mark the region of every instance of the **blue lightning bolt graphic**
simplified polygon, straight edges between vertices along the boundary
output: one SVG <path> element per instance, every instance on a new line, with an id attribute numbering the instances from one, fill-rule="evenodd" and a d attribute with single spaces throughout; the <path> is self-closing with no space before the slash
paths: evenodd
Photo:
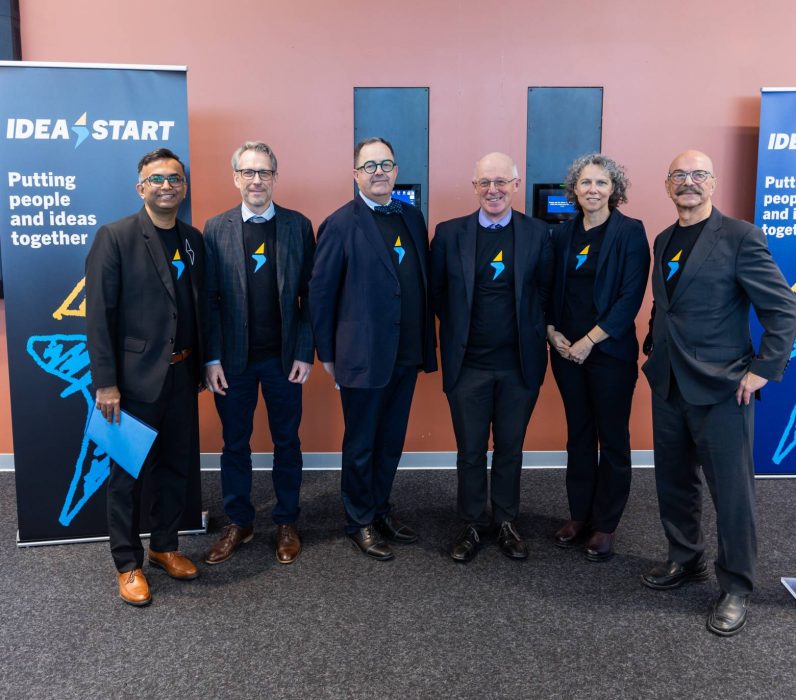
<path id="1" fill-rule="evenodd" d="M 172 261 L 172 265 L 177 269 L 177 279 L 179 280 L 184 270 L 185 265 L 180 258 L 179 251 L 176 251 L 174 257 Z"/>
<path id="2" fill-rule="evenodd" d="M 72 126 L 71 129 L 77 137 L 74 148 L 77 149 L 85 140 L 89 136 L 89 131 L 87 127 L 83 126 Z"/>
<path id="3" fill-rule="evenodd" d="M 578 261 L 576 265 L 576 270 L 580 268 L 584 263 L 586 260 L 588 256 L 584 254 L 577 254 L 576 257 Z"/>
<path id="4" fill-rule="evenodd" d="M 265 253 L 264 243 L 261 243 L 259 247 L 256 249 L 255 253 L 250 256 L 255 261 L 256 265 L 254 270 L 255 274 L 262 266 L 267 260 Z"/>
<path id="5" fill-rule="evenodd" d="M 667 263 L 669 269 L 669 273 L 666 279 L 668 281 L 676 274 L 679 268 L 679 262 L 671 261 Z"/>
<path id="6" fill-rule="evenodd" d="M 499 275 L 504 271 L 505 267 L 504 263 L 500 262 L 493 262 L 489 264 L 496 270 L 493 277 L 493 281 L 496 280 Z"/>

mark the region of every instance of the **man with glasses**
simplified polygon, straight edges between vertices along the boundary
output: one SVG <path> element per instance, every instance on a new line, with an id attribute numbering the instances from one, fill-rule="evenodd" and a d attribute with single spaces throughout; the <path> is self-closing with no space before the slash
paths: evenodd
<path id="1" fill-rule="evenodd" d="M 358 196 L 328 217 L 319 230 L 317 251 L 310 287 L 312 320 L 319 358 L 340 389 L 345 428 L 342 449 L 342 497 L 346 515 L 346 532 L 360 552 L 379 561 L 394 558 L 389 542 L 412 543 L 418 535 L 393 515 L 389 498 L 403 447 L 411 403 L 419 369 L 429 372 L 436 369 L 434 318 L 427 305 L 428 269 L 428 237 L 422 212 L 390 198 L 399 171 L 391 144 L 383 138 L 368 138 L 355 146 L 353 177 L 359 189 Z"/>
<path id="2" fill-rule="evenodd" d="M 188 191 L 184 168 L 177 155 L 162 147 L 144 156 L 139 163 L 136 189 L 145 204 L 138 213 L 99 228 L 86 260 L 86 327 L 93 385 L 96 389 L 96 405 L 109 422 L 120 422 L 122 409 L 157 430 L 158 435 L 137 480 L 112 460 L 107 492 L 107 510 L 111 552 L 116 566 L 120 597 L 127 603 L 139 607 L 151 602 L 149 586 L 142 570 L 144 553 L 139 534 L 141 486 L 146 472 L 151 490 L 151 537 L 148 555 L 150 564 L 164 569 L 174 579 L 188 580 L 199 575 L 196 566 L 178 551 L 178 528 L 186 501 L 189 473 L 198 474 L 199 459 L 197 390 L 201 383 L 200 296 L 203 283 L 204 251 L 200 232 L 177 219 L 178 210 Z"/>
<path id="3" fill-rule="evenodd" d="M 698 471 L 700 465 L 717 513 L 718 551 L 715 570 L 721 592 L 711 607 L 706 628 L 721 637 L 736 634 L 745 623 L 755 572 L 756 546 L 754 506 L 753 399 L 769 380 L 781 380 L 796 334 L 796 301 L 769 251 L 763 231 L 748 223 L 725 216 L 711 202 L 717 183 L 711 158 L 699 151 L 686 151 L 673 160 L 664 187 L 675 205 L 679 220 L 655 239 L 652 283 L 654 302 L 651 332 L 644 344 L 648 359 L 642 368 L 651 384 L 656 482 L 661 521 L 668 544 L 668 559 L 641 576 L 643 585 L 663 591 L 708 578 L 701 519 L 702 489 Z M 749 333 L 749 305 L 753 306 L 764 331 L 756 352 Z"/>
<path id="4" fill-rule="evenodd" d="M 499 547 L 507 557 L 518 560 L 528 558 L 528 549 L 516 526 L 524 436 L 545 374 L 547 359 L 544 310 L 548 299 L 552 270 L 552 252 L 545 224 L 511 209 L 512 200 L 520 185 L 516 164 L 507 154 L 491 153 L 477 161 L 472 185 L 480 208 L 472 214 L 438 224 L 431 246 L 433 307 L 439 317 L 444 392 L 448 398 L 457 445 L 458 514 L 464 526 L 449 552 L 455 561 L 465 563 L 475 556 L 485 533 L 496 533 Z M 490 430 L 493 438 L 491 500 L 487 480 L 487 455 Z"/>
<path id="5" fill-rule="evenodd" d="M 252 467 L 250 442 L 259 388 L 264 398 L 273 446 L 272 479 L 276 500 L 271 516 L 276 526 L 276 560 L 289 565 L 299 556 L 302 545 L 296 526 L 300 511 L 299 500 L 303 464 L 298 432 L 302 414 L 302 386 L 310 374 L 314 351 L 307 296 L 315 245 L 311 222 L 301 214 L 274 204 L 273 191 L 277 181 L 277 159 L 271 148 L 263 142 L 245 142 L 232 155 L 233 180 L 243 202 L 207 222 L 204 231 L 207 266 L 206 285 L 205 382 L 213 394 L 222 425 L 224 443 L 220 464 L 224 509 L 230 521 L 207 554 L 206 564 L 219 564 L 230 558 L 240 545 L 253 539 L 255 510 L 251 501 Z"/>

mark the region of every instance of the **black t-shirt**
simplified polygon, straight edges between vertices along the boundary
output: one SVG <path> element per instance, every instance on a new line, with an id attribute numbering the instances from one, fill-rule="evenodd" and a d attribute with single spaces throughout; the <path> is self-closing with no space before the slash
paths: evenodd
<path id="1" fill-rule="evenodd" d="M 566 262 L 566 283 L 561 326 L 560 331 L 573 343 L 586 335 L 596 324 L 597 311 L 594 302 L 594 288 L 598 258 L 610 217 L 605 222 L 587 231 L 584 227 L 582 217 L 573 235 L 569 258 Z"/>
<path id="2" fill-rule="evenodd" d="M 268 221 L 260 223 L 248 221 L 243 223 L 244 244 L 246 255 L 249 337 L 249 360 L 254 361 L 281 356 L 281 332 L 282 328 L 276 271 L 276 227 L 275 216 Z"/>
<path id="3" fill-rule="evenodd" d="M 399 342 L 396 365 L 405 366 L 419 366 L 423 364 L 423 330 L 425 326 L 425 296 L 418 252 L 402 217 L 397 214 L 372 213 L 388 250 L 399 279 L 401 300 L 401 313 Z"/>
<path id="4" fill-rule="evenodd" d="M 514 249 L 514 227 L 511 221 L 507 226 L 500 229 L 488 229 L 479 225 L 477 231 L 475 275 L 475 282 L 468 341 L 463 362 L 465 366 L 488 370 L 519 368 L 519 344 L 515 304 Z"/>
<path id="5" fill-rule="evenodd" d="M 671 299 L 693 248 L 707 221 L 706 218 L 696 224 L 682 228 L 679 223 L 676 224 L 669 242 L 663 254 L 661 264 L 668 298 Z"/>
<path id="6" fill-rule="evenodd" d="M 190 274 L 191 267 L 190 260 L 184 248 L 184 241 L 179 240 L 178 231 L 176 226 L 169 229 L 163 229 L 156 226 L 155 228 L 159 235 L 175 289 L 177 306 L 177 328 L 174 340 L 173 352 L 179 352 L 188 348 L 196 349 L 197 340 L 196 329 L 196 320 Z"/>

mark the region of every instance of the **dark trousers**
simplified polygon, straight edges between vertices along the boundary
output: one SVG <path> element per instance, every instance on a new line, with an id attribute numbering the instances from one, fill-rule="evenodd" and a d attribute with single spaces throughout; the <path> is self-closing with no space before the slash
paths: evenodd
<path id="1" fill-rule="evenodd" d="M 523 444 L 528 423 L 538 396 L 538 388 L 528 389 L 519 370 L 493 371 L 462 367 L 460 375 L 452 390 L 447 393 L 457 445 L 458 515 L 464 522 L 485 530 L 493 522 L 513 521 L 519 515 L 519 492 Z M 491 494 L 492 518 L 488 515 L 487 456 L 490 428 L 493 436 L 493 455 L 491 469 Z"/>
<path id="2" fill-rule="evenodd" d="M 189 360 L 170 366 L 161 396 L 154 404 L 128 400 L 122 395 L 122 408 L 157 430 L 158 434 L 138 479 L 134 479 L 121 467 L 112 460 L 107 490 L 107 515 L 111 552 L 118 571 L 128 571 L 143 566 L 144 552 L 140 537 L 140 512 L 142 485 L 145 476 L 149 484 L 151 503 L 151 549 L 161 552 L 178 550 L 178 528 L 185 507 L 190 470 L 199 468 L 197 380 Z"/>
<path id="3" fill-rule="evenodd" d="M 628 499 L 631 481 L 631 455 L 629 426 L 632 398 L 638 375 L 638 364 L 613 358 L 595 349 L 581 366 L 563 358 L 555 352 L 551 352 L 551 367 L 564 404 L 568 430 L 566 483 L 571 519 L 581 521 L 589 521 L 596 531 L 611 533 L 616 529 Z"/>
<path id="4" fill-rule="evenodd" d="M 673 379 L 668 399 L 662 399 L 653 392 L 652 404 L 656 483 L 662 524 L 669 544 L 669 559 L 681 563 L 689 563 L 702 557 L 705 548 L 701 526 L 702 487 L 698 472 L 700 464 L 716 510 L 718 541 L 718 558 L 714 565 L 721 589 L 732 594 L 749 594 L 753 589 L 756 555 L 756 532 L 754 506 L 753 426 L 754 404 L 738 406 L 734 394 L 716 405 L 690 405 L 682 396 Z"/>
<path id="5" fill-rule="evenodd" d="M 231 522 L 241 527 L 251 527 L 255 518 L 255 509 L 251 501 L 252 467 L 250 442 L 253 429 L 253 420 L 260 390 L 264 398 L 270 431 L 274 448 L 272 478 L 276 502 L 271 514 L 275 524 L 295 523 L 300 513 L 299 501 L 303 463 L 298 432 L 302 414 L 302 395 L 301 384 L 290 382 L 284 374 L 280 357 L 255 362 L 250 362 L 242 373 L 237 375 L 226 375 L 228 386 L 225 396 L 215 395 L 215 404 L 222 423 L 223 449 L 220 462 L 224 510 Z"/>
<path id="6" fill-rule="evenodd" d="M 387 385 L 378 389 L 364 389 L 340 387 L 341 399 L 345 426 L 342 451 L 341 493 L 346 516 L 346 533 L 352 534 L 390 512 L 389 499 L 395 475 L 403 449 L 412 399 L 417 379 L 417 368 L 413 366 L 396 366 Z"/>

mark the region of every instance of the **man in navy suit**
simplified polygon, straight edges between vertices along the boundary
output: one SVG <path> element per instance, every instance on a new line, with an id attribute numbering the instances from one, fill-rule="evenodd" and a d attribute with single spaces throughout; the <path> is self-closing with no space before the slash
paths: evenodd
<path id="1" fill-rule="evenodd" d="M 340 389 L 345 426 L 342 450 L 342 497 L 346 515 L 346 533 L 361 552 L 380 561 L 394 557 L 388 541 L 409 544 L 417 539 L 416 533 L 393 516 L 389 498 L 403 447 L 411 403 L 419 369 L 429 372 L 436 369 L 434 320 L 428 305 L 428 236 L 422 212 L 390 198 L 399 171 L 391 144 L 383 138 L 368 138 L 355 146 L 353 176 L 360 194 L 327 218 L 318 230 L 318 245 L 310 286 L 311 317 L 319 358 Z"/>
<path id="2" fill-rule="evenodd" d="M 528 549 L 514 523 L 519 513 L 519 492 L 524 436 L 545 374 L 547 359 L 544 312 L 552 278 L 552 251 L 545 224 L 511 209 L 511 202 L 521 183 L 515 162 L 503 153 L 491 153 L 477 161 L 472 185 L 480 206 L 475 213 L 438 224 L 431 246 L 433 305 L 440 322 L 443 387 L 449 402 L 457 444 L 458 514 L 464 525 L 451 550 L 452 559 L 466 563 L 475 556 L 484 533 L 497 529 L 499 548 L 512 559 L 527 559 Z M 491 475 L 491 516 L 488 511 L 487 454 L 490 429 L 494 447 Z"/>
<path id="3" fill-rule="evenodd" d="M 222 491 L 225 511 L 231 522 L 205 557 L 206 564 L 218 564 L 228 559 L 240 545 L 253 539 L 255 510 L 251 500 L 252 467 L 250 441 L 259 388 L 265 401 L 274 449 L 272 477 L 276 501 L 271 515 L 276 526 L 276 557 L 278 562 L 289 565 L 299 556 L 302 544 L 295 524 L 300 514 L 299 497 L 303 464 L 298 431 L 302 413 L 302 386 L 310 374 L 314 352 L 307 296 L 315 244 L 311 222 L 300 213 L 275 205 L 272 198 L 277 178 L 277 159 L 271 148 L 263 142 L 245 142 L 232 155 L 233 180 L 241 195 L 242 203 L 208 221 L 204 231 L 207 265 L 206 302 L 206 385 L 213 393 L 222 424 L 224 444 L 221 460 Z"/>
<path id="4" fill-rule="evenodd" d="M 700 465 L 717 512 L 718 554 L 715 566 L 720 592 L 707 619 L 707 629 L 720 636 L 735 635 L 746 623 L 749 596 L 754 586 L 756 553 L 753 445 L 754 423 L 754 396 L 771 380 L 780 381 L 787 364 L 796 332 L 796 301 L 769 251 L 763 231 L 749 223 L 723 215 L 711 202 L 716 183 L 712 160 L 700 151 L 686 151 L 673 160 L 664 185 L 677 210 L 678 220 L 655 239 L 652 284 L 654 301 L 651 335 L 644 344 L 649 358 L 642 368 L 651 386 L 656 485 L 662 525 L 668 544 L 668 559 L 641 576 L 644 585 L 661 591 L 708 578 L 701 524 L 702 488 L 699 472 Z M 749 327 L 749 306 L 753 306 L 764 331 L 757 350 L 753 347 Z"/>

